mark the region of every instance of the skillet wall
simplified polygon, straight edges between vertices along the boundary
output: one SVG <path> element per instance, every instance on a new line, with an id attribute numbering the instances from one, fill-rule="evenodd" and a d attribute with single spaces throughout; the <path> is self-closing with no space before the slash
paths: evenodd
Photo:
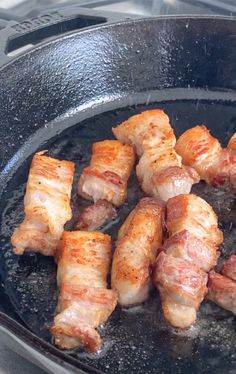
<path id="1" fill-rule="evenodd" d="M 47 123 L 66 113 L 74 114 L 78 107 L 89 105 L 93 107 L 125 96 L 129 97 L 138 92 L 179 87 L 207 88 L 211 90 L 234 90 L 236 86 L 236 21 L 223 19 L 171 18 L 168 19 L 151 19 L 130 21 L 113 25 L 107 25 L 76 33 L 60 38 L 53 42 L 43 45 L 5 66 L 0 72 L 0 116 L 1 126 L 0 149 L 0 184 L 2 188 L 10 172 L 20 165 L 27 148 L 32 147 L 31 153 L 36 150 L 28 139 L 39 130 L 55 136 L 57 123 L 51 126 Z"/>

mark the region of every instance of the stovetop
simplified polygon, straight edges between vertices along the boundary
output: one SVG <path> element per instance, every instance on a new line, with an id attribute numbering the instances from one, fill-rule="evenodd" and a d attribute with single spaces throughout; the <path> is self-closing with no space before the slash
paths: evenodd
<path id="1" fill-rule="evenodd" d="M 216 14 L 221 15 L 236 16 L 236 0 L 131 0 L 127 1 L 111 0 L 1 0 L 0 5 L 0 19 L 2 20 L 1 25 L 3 26 L 5 21 L 13 20 L 20 21 L 37 16 L 43 12 L 65 7 L 76 6 L 102 11 L 107 11 L 146 16 L 185 14 L 198 14 L 211 15 Z"/>

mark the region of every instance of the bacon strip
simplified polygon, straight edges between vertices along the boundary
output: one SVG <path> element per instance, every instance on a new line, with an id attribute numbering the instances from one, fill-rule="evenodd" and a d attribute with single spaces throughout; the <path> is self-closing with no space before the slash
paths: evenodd
<path id="1" fill-rule="evenodd" d="M 213 271 L 209 274 L 208 289 L 208 293 L 207 298 L 220 306 L 225 309 L 230 311 L 236 315 L 236 255 L 232 255 L 226 260 L 225 260 L 221 269 L 221 272 L 223 275 L 217 273 Z"/>
<path id="2" fill-rule="evenodd" d="M 163 312 L 166 319 L 175 327 L 181 328 L 183 329 L 190 326 L 196 320 L 196 312 L 207 291 L 206 285 L 207 281 L 207 274 L 202 270 L 196 266 L 194 264 L 180 258 L 176 258 L 166 254 L 162 251 L 158 257 L 154 275 L 154 279 L 158 286 L 162 303 Z"/>
<path id="3" fill-rule="evenodd" d="M 185 229 L 173 235 L 168 239 L 164 243 L 162 248 L 165 253 L 174 257 L 181 258 L 196 265 L 198 267 L 208 273 L 217 264 L 217 260 L 219 256 L 219 252 L 216 251 L 216 247 L 210 245 L 206 243 L 206 241 L 200 239 L 189 231 Z"/>
<path id="4" fill-rule="evenodd" d="M 74 162 L 60 161 L 44 155 L 45 151 L 34 154 L 29 173 L 24 201 L 25 209 L 24 207 L 25 215 L 24 221 L 21 224 L 14 232 L 11 238 L 14 253 L 19 255 L 23 254 L 25 250 L 30 250 L 34 252 L 39 252 L 47 256 L 53 256 L 63 231 L 65 223 L 72 218 L 72 214 L 70 206 L 70 201 L 74 170 Z"/>
<path id="5" fill-rule="evenodd" d="M 199 177 L 195 170 L 191 168 L 182 167 L 181 157 L 176 153 L 174 148 L 176 141 L 174 133 L 169 122 L 168 116 L 162 110 L 150 110 L 131 117 L 117 127 L 112 130 L 117 139 L 126 144 L 134 145 L 137 153 L 140 159 L 136 169 L 137 176 L 143 190 L 147 195 L 160 198 L 165 201 L 172 197 L 182 193 L 189 193 L 193 183 L 199 182 Z"/>
<path id="6" fill-rule="evenodd" d="M 236 281 L 236 255 L 234 254 L 235 255 L 231 255 L 224 263 L 221 270 L 222 274 L 223 274 L 228 277 L 235 281 Z"/>
<path id="7" fill-rule="evenodd" d="M 83 347 L 89 351 L 94 352 L 101 348 L 102 342 L 100 335 L 96 330 L 98 326 L 106 322 L 110 315 L 114 310 L 117 303 L 117 295 L 116 291 L 107 289 L 107 276 L 109 269 L 111 253 L 111 238 L 107 235 L 97 232 L 74 231 L 76 232 L 64 232 L 57 252 L 58 266 L 57 279 L 60 289 L 60 293 L 57 310 L 57 314 L 54 320 L 54 325 L 50 330 L 54 338 L 55 343 L 58 347 L 68 349 Z"/>
<path id="8" fill-rule="evenodd" d="M 232 313 L 236 314 L 236 282 L 235 282 L 227 277 L 213 271 L 209 273 L 208 286 L 208 293 L 207 298 L 212 301 L 219 305 L 221 307 L 232 312 Z"/>
<path id="9" fill-rule="evenodd" d="M 116 209 L 112 206 L 113 205 L 105 200 L 99 200 L 94 204 L 85 208 L 81 213 L 79 217 L 79 219 L 75 227 L 75 230 L 84 230 L 93 231 L 98 229 L 102 226 L 107 222 L 117 217 Z"/>
<path id="10" fill-rule="evenodd" d="M 223 239 L 223 234 L 218 228 L 217 221 L 217 217 L 210 205 L 198 196 L 192 194 L 176 196 L 167 202 L 166 225 L 170 238 L 166 240 L 162 248 L 163 252 L 161 252 L 157 259 L 154 274 L 154 282 L 160 293 L 164 315 L 171 325 L 178 328 L 187 328 L 196 320 L 196 313 L 207 291 L 207 276 L 206 272 L 210 271 L 215 265 L 219 255 L 217 250 Z"/>
<path id="11" fill-rule="evenodd" d="M 229 148 L 235 150 L 236 150 L 236 133 L 234 133 L 230 139 L 228 143 L 227 148 Z"/>
<path id="12" fill-rule="evenodd" d="M 89 167 L 84 169 L 80 177 L 78 185 L 78 193 L 85 198 L 96 202 L 100 199 L 106 200 L 117 206 L 123 204 L 127 196 L 127 182 L 132 170 L 135 160 L 134 151 L 132 147 L 128 145 L 124 145 L 118 141 L 114 140 L 106 140 L 100 142 L 94 143 L 92 149 L 92 156 Z"/>
<path id="13" fill-rule="evenodd" d="M 218 227 L 218 217 L 212 208 L 205 200 L 194 194 L 190 194 L 186 195 L 180 195 L 167 201 L 167 213 L 166 224 L 170 237 L 184 230 L 188 231 L 200 240 L 204 241 L 208 246 L 212 246 L 216 250 L 223 241 L 223 235 L 221 231 Z"/>
<path id="14" fill-rule="evenodd" d="M 176 146 L 176 151 L 182 158 L 184 164 L 195 168 L 201 179 L 206 181 L 210 185 L 217 188 L 225 188 L 229 187 L 233 193 L 236 193 L 236 151 L 233 145 L 234 140 L 230 141 L 228 148 L 224 149 L 221 146 L 218 140 L 211 135 L 205 126 L 196 126 L 183 133 L 178 140 Z"/>
<path id="15" fill-rule="evenodd" d="M 163 230 L 162 222 L 163 218 L 163 209 L 154 199 L 148 198 L 143 198 L 129 215 L 120 229 L 118 235 L 118 239 L 116 245 L 116 249 L 113 257 L 112 272 L 112 288 L 117 290 L 119 295 L 119 303 L 124 306 L 137 304 L 145 301 L 148 297 L 151 285 L 151 271 L 159 248 L 162 242 Z"/>

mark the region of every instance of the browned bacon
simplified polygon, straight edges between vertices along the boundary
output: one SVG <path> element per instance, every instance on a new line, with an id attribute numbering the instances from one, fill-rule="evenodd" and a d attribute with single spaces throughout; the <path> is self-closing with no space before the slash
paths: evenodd
<path id="1" fill-rule="evenodd" d="M 199 181 L 199 175 L 191 168 L 182 167 L 181 157 L 176 152 L 174 148 L 176 141 L 173 130 L 170 125 L 168 116 L 162 111 L 158 110 L 150 110 L 131 117 L 126 121 L 122 123 L 117 127 L 113 128 L 113 132 L 117 139 L 126 144 L 134 145 L 137 153 L 140 159 L 136 169 L 138 179 L 144 192 L 149 196 L 158 197 L 165 201 L 172 197 L 182 193 L 189 193 L 191 189 L 192 184 Z"/>
<path id="2" fill-rule="evenodd" d="M 50 330 L 54 338 L 55 343 L 58 347 L 68 349 L 83 347 L 89 351 L 94 352 L 101 348 L 102 341 L 100 335 L 95 329 L 100 325 L 106 322 L 108 318 L 115 308 L 117 301 L 117 295 L 116 291 L 107 289 L 107 276 L 109 269 L 111 253 L 111 240 L 109 236 L 98 232 L 75 231 L 73 232 L 64 232 L 57 253 L 58 266 L 57 279 L 60 289 L 60 293 L 57 310 L 57 314 L 54 321 L 54 325 Z"/>
<path id="3" fill-rule="evenodd" d="M 169 321 L 169 323 L 175 327 L 181 328 L 185 328 L 191 325 L 196 320 L 196 312 L 207 291 L 206 285 L 207 281 L 207 274 L 197 266 L 181 258 L 177 258 L 166 254 L 162 251 L 158 257 L 154 274 L 154 280 L 158 285 L 159 290 L 162 302 L 162 306 L 165 318 Z"/>
<path id="4" fill-rule="evenodd" d="M 208 288 L 208 293 L 207 298 L 212 301 L 214 302 L 223 308 L 232 312 L 232 313 L 236 314 L 236 282 L 235 282 L 227 277 L 213 271 L 209 273 Z"/>
<path id="5" fill-rule="evenodd" d="M 236 133 L 234 133 L 230 139 L 228 143 L 227 148 L 233 149 L 236 150 Z"/>
<path id="6" fill-rule="evenodd" d="M 170 199 L 167 203 L 167 216 L 166 223 L 168 231 L 170 236 L 174 235 L 185 229 L 198 238 L 203 241 L 210 246 L 217 249 L 223 240 L 223 235 L 221 231 L 218 227 L 218 219 L 216 214 L 210 205 L 203 199 L 196 195 L 192 194 L 186 195 L 179 195 L 174 198 Z"/>
<path id="7" fill-rule="evenodd" d="M 207 272 L 215 266 L 218 256 L 217 250 L 223 239 L 222 233 L 218 228 L 217 221 L 217 217 L 210 205 L 198 196 L 191 194 L 186 195 L 180 195 L 172 198 L 167 202 L 166 225 L 170 238 L 166 240 L 162 248 L 163 250 L 157 259 L 154 274 L 154 283 L 160 292 L 163 310 L 165 318 L 175 327 L 180 328 L 187 328 L 196 320 L 196 313 L 207 291 L 206 285 L 207 281 Z"/>
<path id="8" fill-rule="evenodd" d="M 110 202 L 116 206 L 123 204 L 127 196 L 127 182 L 133 168 L 135 157 L 133 148 L 129 145 L 124 145 L 118 141 L 114 140 L 107 140 L 95 143 L 94 142 L 92 149 L 92 157 L 89 166 L 84 169 L 80 177 L 78 185 L 78 193 L 85 198 L 96 202 L 101 199 Z"/>
<path id="9" fill-rule="evenodd" d="M 205 180 L 210 185 L 217 188 L 230 188 L 234 194 L 236 191 L 236 150 L 233 145 L 235 137 L 231 139 L 227 149 L 223 149 L 217 139 L 213 137 L 205 126 L 196 126 L 183 133 L 177 141 L 176 148 L 177 153 L 182 157 L 183 163 L 196 169 L 201 179 Z"/>
<path id="10" fill-rule="evenodd" d="M 25 210 L 25 216 L 24 220 L 21 224 L 14 232 L 11 239 L 13 250 L 16 254 L 22 254 L 26 249 L 35 252 L 39 252 L 45 255 L 53 256 L 61 236 L 66 222 L 71 219 L 72 215 L 70 204 L 70 200 L 74 171 L 74 162 L 60 161 L 44 155 L 45 151 L 34 154 L 29 173 L 24 202 Z"/>
<path id="11" fill-rule="evenodd" d="M 162 248 L 165 253 L 174 257 L 181 258 L 190 262 L 194 264 L 206 272 L 209 272 L 216 265 L 219 254 L 216 250 L 215 247 L 208 244 L 203 240 L 200 239 L 189 231 L 185 229 L 173 235 L 168 239 L 164 243 Z"/>
<path id="12" fill-rule="evenodd" d="M 222 274 L 223 274 L 228 277 L 235 281 L 236 281 L 236 254 L 232 255 L 226 260 L 225 260 L 221 270 Z"/>
<path id="13" fill-rule="evenodd" d="M 105 200 L 99 200 L 95 203 L 85 208 L 80 214 L 79 219 L 75 227 L 76 230 L 84 230 L 93 231 L 98 229 L 102 226 L 107 222 L 117 217 L 116 209 L 112 206 L 113 205 Z"/>
<path id="14" fill-rule="evenodd" d="M 163 209 L 154 199 L 148 198 L 143 198 L 138 204 L 125 221 L 119 231 L 112 266 L 112 287 L 118 291 L 120 305 L 133 305 L 142 302 L 147 299 L 151 285 L 151 271 L 156 257 L 157 251 L 162 242 L 163 230 L 162 221 Z"/>

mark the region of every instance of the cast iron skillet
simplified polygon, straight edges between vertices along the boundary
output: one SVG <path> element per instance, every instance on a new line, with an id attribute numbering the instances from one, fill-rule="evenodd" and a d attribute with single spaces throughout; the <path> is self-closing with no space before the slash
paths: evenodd
<path id="1" fill-rule="evenodd" d="M 232 315 L 209 302 L 204 302 L 201 307 L 196 325 L 187 332 L 179 333 L 167 326 L 162 316 L 158 294 L 154 292 L 149 301 L 142 306 L 124 310 L 117 309 L 101 332 L 104 338 L 104 347 L 98 355 L 89 355 L 81 351 L 62 352 L 53 347 L 47 328 L 52 322 L 57 297 L 55 276 L 56 269 L 53 259 L 29 253 L 21 257 L 13 256 L 9 242 L 12 232 L 22 219 L 24 188 L 32 155 L 39 149 L 49 149 L 49 154 L 55 157 L 75 161 L 77 166 L 75 183 L 83 167 L 89 162 L 91 144 L 100 139 L 112 138 L 111 128 L 129 116 L 149 108 L 163 108 L 169 115 L 177 136 L 189 127 L 203 122 L 225 144 L 230 136 L 236 129 L 236 20 L 228 18 L 177 17 L 126 20 L 122 22 L 106 22 L 106 17 L 84 16 L 78 8 L 55 12 L 44 17 L 47 26 L 42 28 L 42 18 L 27 24 L 16 24 L 3 35 L 0 53 L 3 66 L 0 71 L 0 115 L 1 125 L 0 148 L 1 169 L 0 178 L 1 241 L 0 260 L 1 287 L 0 310 L 0 336 L 13 348 L 50 372 L 114 373 L 232 373 L 236 365 L 235 344 L 235 321 Z M 235 222 L 235 203 L 231 196 L 208 188 L 202 183 L 192 189 L 213 205 L 220 218 L 220 224 L 225 234 L 225 241 L 222 247 L 222 258 L 234 251 L 236 229 Z M 129 198 L 119 212 L 119 219 L 103 229 L 115 238 L 119 226 L 142 194 L 138 188 L 134 174 L 129 183 Z M 52 37 L 49 41 L 42 43 L 19 57 L 11 60 L 7 53 L 28 43 L 42 42 L 46 35 Z M 73 191 L 73 202 L 75 216 L 81 202 Z M 104 24 L 79 31 L 72 31 L 83 26 L 88 27 L 99 23 Z M 68 33 L 53 38 L 58 32 Z"/>

